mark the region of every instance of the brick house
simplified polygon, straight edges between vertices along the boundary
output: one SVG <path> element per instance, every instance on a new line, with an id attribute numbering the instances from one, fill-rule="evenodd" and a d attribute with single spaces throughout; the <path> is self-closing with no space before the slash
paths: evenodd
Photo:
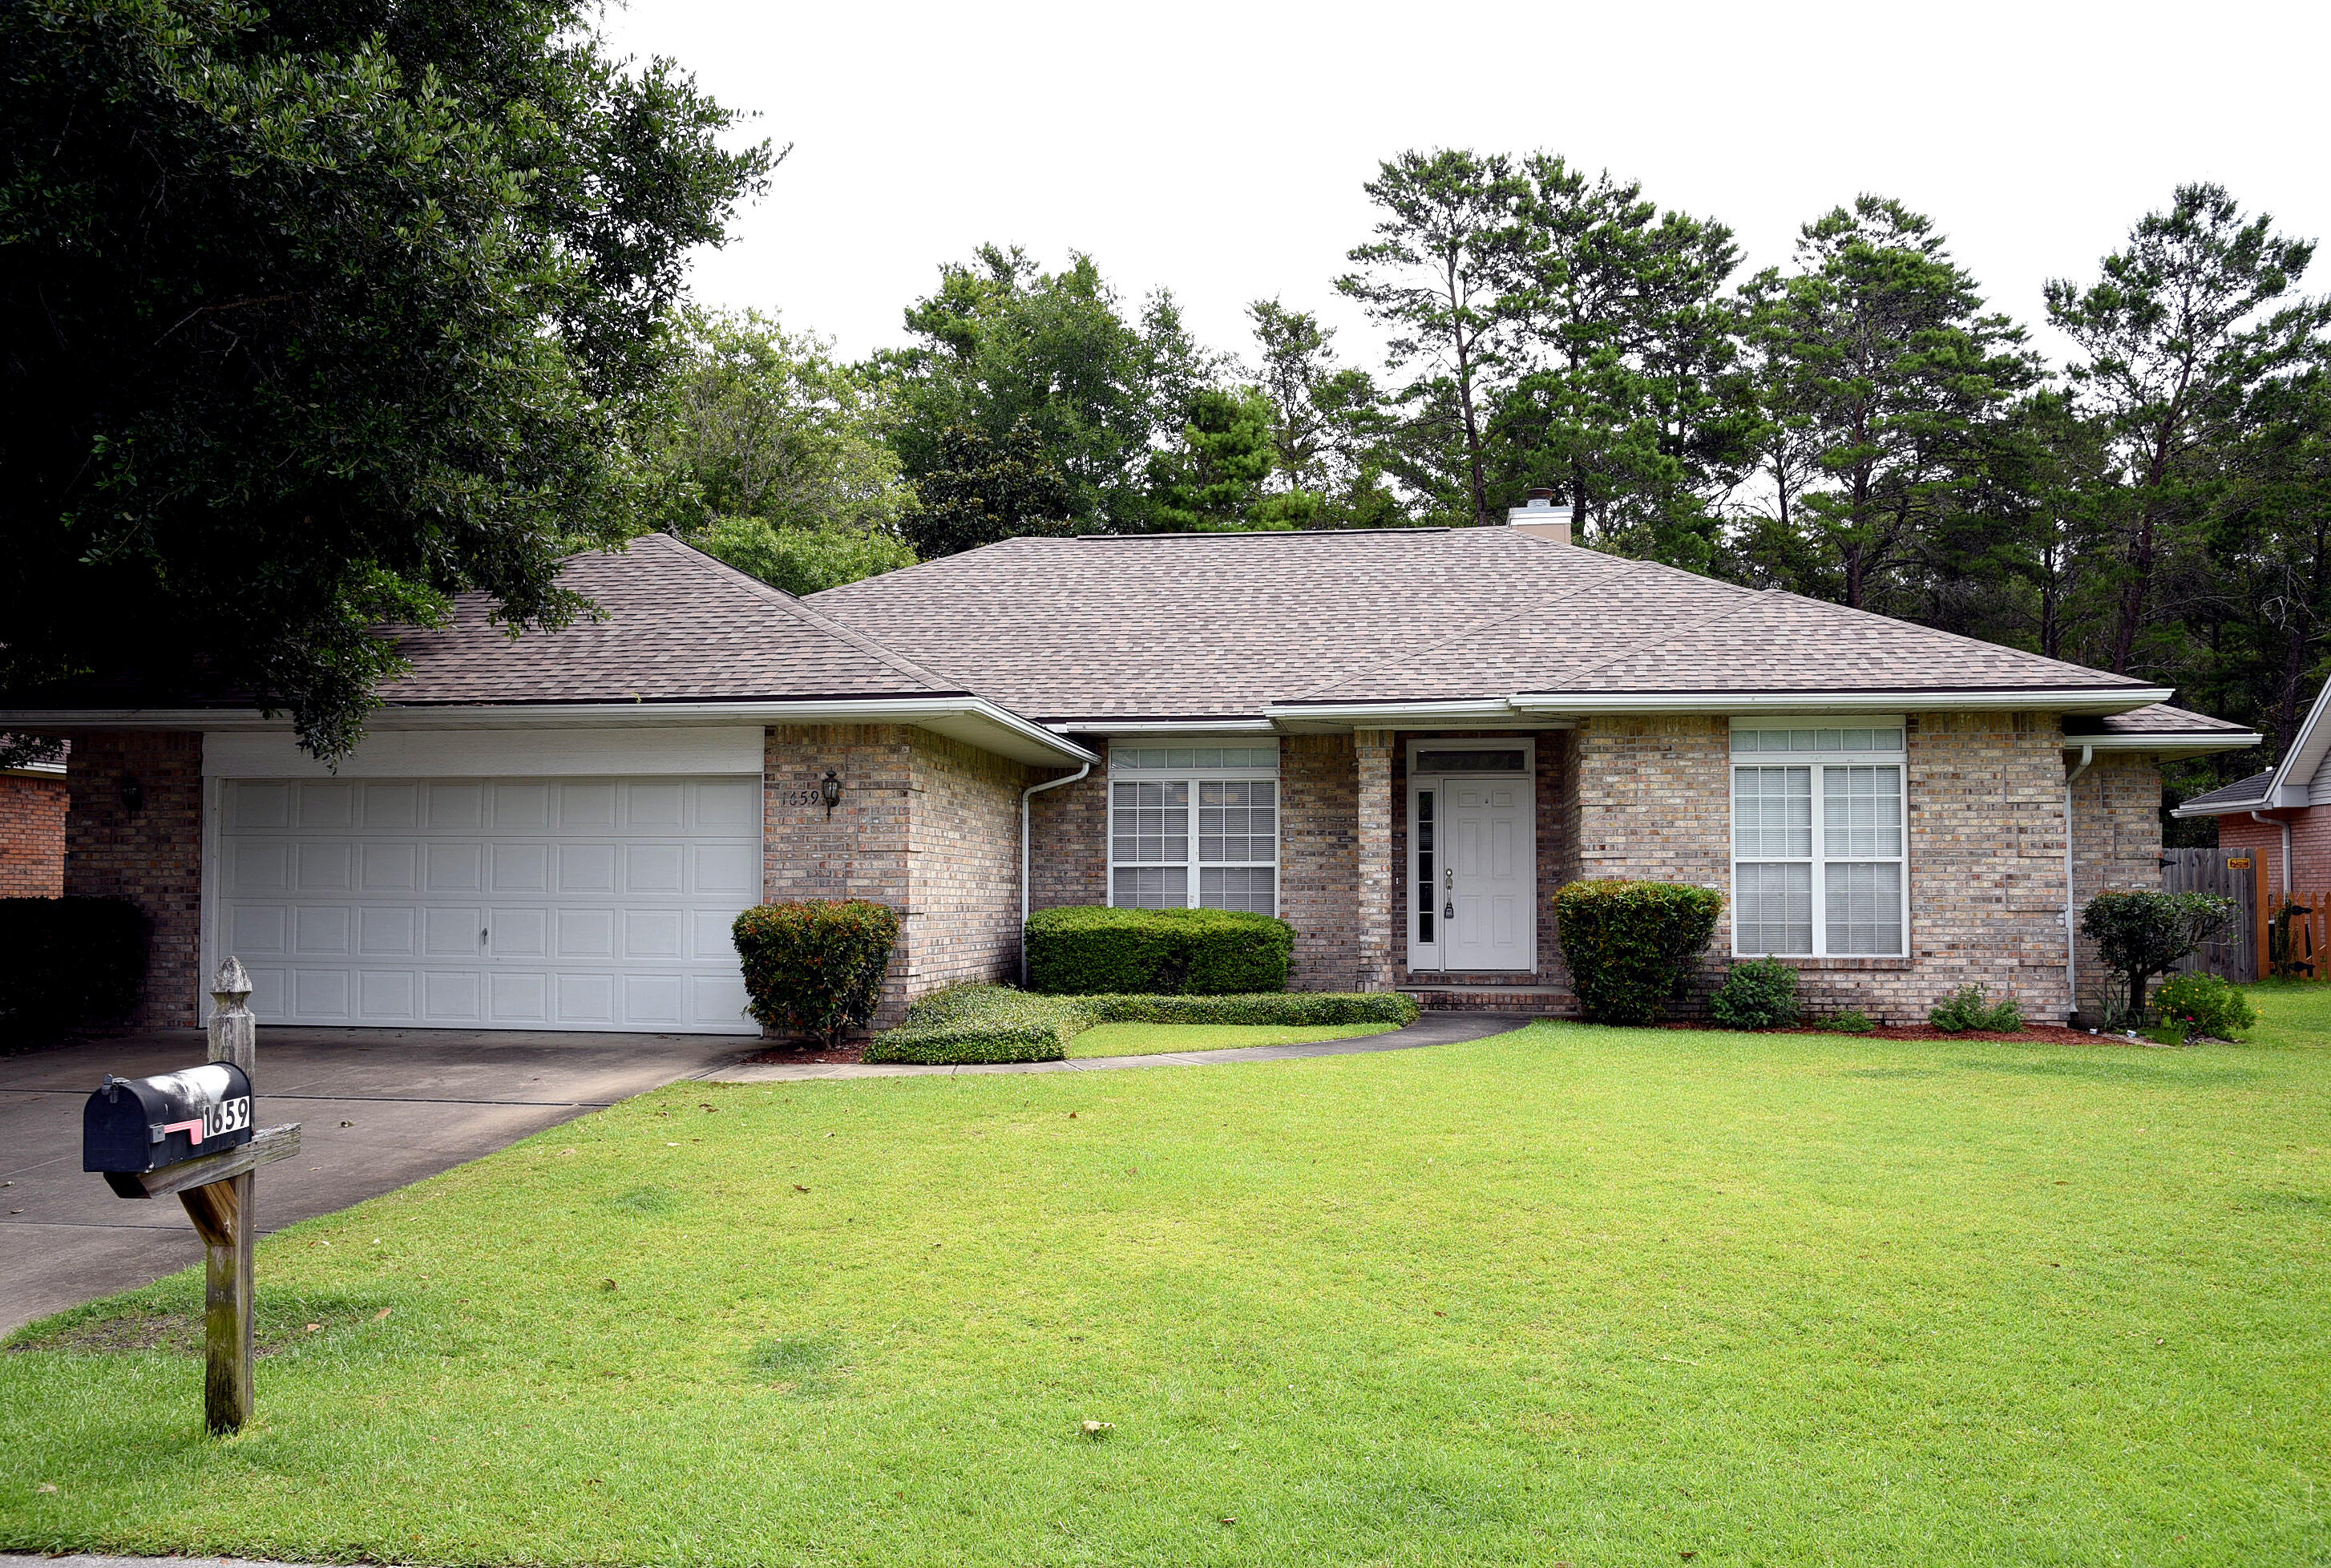
<path id="1" fill-rule="evenodd" d="M 2279 893 L 2331 890 L 2331 686 L 2325 687 L 2275 766 L 2185 802 L 2173 814 L 2182 818 L 2216 817 L 2220 849 L 2262 857 L 2269 889 Z"/>
<path id="2" fill-rule="evenodd" d="M 2255 745 L 2248 731 L 2168 706 L 2169 690 L 1862 613 L 1571 546 L 1561 514 L 1532 506 L 1507 527 L 1013 540 L 795 600 L 661 536 L 568 566 L 607 618 L 512 641 L 466 600 L 448 626 L 402 639 L 408 661 L 357 755 L 328 772 L 250 706 L 189 698 L 0 714 L 0 724 L 72 736 L 66 888 L 138 898 L 157 923 L 146 1022 L 195 1022 L 203 967 L 231 950 L 249 965 L 271 1019 L 312 1024 L 747 1031 L 727 925 L 755 898 L 857 895 L 890 902 L 905 917 L 880 1022 L 938 985 L 1015 975 L 1023 909 L 1070 904 L 1205 905 L 1277 912 L 1296 926 L 1298 986 L 1413 990 L 1434 1005 L 1565 1012 L 1573 1005 L 1549 897 L 1575 878 L 1654 877 L 1720 888 L 1729 906 L 1701 991 L 1737 955 L 1778 955 L 1801 969 L 1811 1002 L 1908 1020 L 1969 982 L 2060 1016 L 2075 980 L 2068 909 L 2099 888 L 2156 884 L 2160 759 Z"/>
<path id="3" fill-rule="evenodd" d="M 55 897 L 62 892 L 67 789 L 64 766 L 58 763 L 35 763 L 20 768 L 0 769 L 0 898 Z"/>

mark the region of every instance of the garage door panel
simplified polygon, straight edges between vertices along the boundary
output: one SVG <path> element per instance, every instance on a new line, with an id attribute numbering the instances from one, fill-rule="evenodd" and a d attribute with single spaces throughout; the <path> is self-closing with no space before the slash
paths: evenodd
<path id="1" fill-rule="evenodd" d="M 698 787 L 696 794 L 698 810 L 695 826 L 699 832 L 754 837 L 757 840 L 761 809 L 761 793 L 756 780 L 751 783 L 708 783 Z"/>
<path id="2" fill-rule="evenodd" d="M 489 955 L 497 959 L 538 959 L 550 957 L 550 928 L 553 911 L 546 907 L 502 907 L 489 908 L 485 916 L 488 936 L 485 946 Z"/>
<path id="3" fill-rule="evenodd" d="M 424 1022 L 443 1025 L 476 1024 L 484 1022 L 481 1004 L 483 975 L 476 972 L 424 971 L 422 976 Z"/>
<path id="4" fill-rule="evenodd" d="M 761 879 L 758 845 L 695 844 L 689 848 L 695 865 L 690 891 L 705 896 L 720 895 L 736 898 L 739 908 L 749 901 Z"/>
<path id="5" fill-rule="evenodd" d="M 354 885 L 354 868 L 357 845 L 346 840 L 298 842 L 294 858 L 296 890 L 302 892 L 353 890 Z"/>
<path id="6" fill-rule="evenodd" d="M 420 825 L 420 785 L 416 784 L 376 782 L 365 784 L 359 804 L 361 825 L 369 830 L 408 831 Z"/>
<path id="7" fill-rule="evenodd" d="M 356 818 L 356 793 L 360 786 L 350 781 L 304 781 L 296 785 L 296 821 L 302 829 L 344 829 L 354 825 Z"/>
<path id="8" fill-rule="evenodd" d="M 751 778 L 224 782 L 219 936 L 253 969 L 262 1017 L 288 1022 L 571 1029 L 704 1030 L 751 1034 L 730 929 L 737 912 L 757 900 L 761 876 L 759 782 Z"/>
<path id="9" fill-rule="evenodd" d="M 486 846 L 478 842 L 432 842 L 424 845 L 423 860 L 426 870 L 425 890 L 432 893 L 477 892 L 484 889 L 484 870 Z"/>
<path id="10" fill-rule="evenodd" d="M 302 956 L 347 955 L 351 951 L 354 919 L 354 908 L 344 904 L 295 906 L 292 915 L 293 954 Z"/>
<path id="11" fill-rule="evenodd" d="M 227 925 L 228 940 L 234 953 L 247 959 L 254 955 L 271 956 L 289 952 L 289 909 L 278 905 L 246 905 L 236 908 Z"/>
<path id="12" fill-rule="evenodd" d="M 417 957 L 420 954 L 420 910 L 413 906 L 366 904 L 357 908 L 358 953 L 364 957 Z"/>
<path id="13" fill-rule="evenodd" d="M 556 912 L 556 956 L 561 959 L 592 958 L 611 959 L 615 958 L 615 910 L 609 908 L 564 908 Z"/>
<path id="14" fill-rule="evenodd" d="M 591 894 L 610 894 L 616 890 L 617 846 L 607 843 L 566 843 L 559 846 L 557 862 L 557 890 L 563 893 Z"/>
<path id="15" fill-rule="evenodd" d="M 358 888 L 365 892 L 418 892 L 420 882 L 421 845 L 409 841 L 366 842 L 360 846 L 358 860 Z"/>
<path id="16" fill-rule="evenodd" d="M 688 845 L 677 844 L 634 844 L 624 846 L 624 892 L 634 896 L 681 895 L 685 888 L 684 867 Z"/>
<path id="17" fill-rule="evenodd" d="M 412 1022 L 417 1015 L 418 975 L 408 970 L 363 972 L 358 977 L 358 1011 L 365 1019 L 386 1022 Z"/>
<path id="18" fill-rule="evenodd" d="M 551 801 L 553 786 L 547 783 L 501 783 L 491 786 L 491 828 L 497 834 L 538 832 L 552 825 Z"/>
<path id="19" fill-rule="evenodd" d="M 626 793 L 622 826 L 632 833 L 678 833 L 685 829 L 687 786 L 676 782 L 634 783 Z"/>

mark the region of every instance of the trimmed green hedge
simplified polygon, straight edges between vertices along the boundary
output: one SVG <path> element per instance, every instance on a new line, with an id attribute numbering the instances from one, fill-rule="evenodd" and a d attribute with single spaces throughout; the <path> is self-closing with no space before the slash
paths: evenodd
<path id="1" fill-rule="evenodd" d="M 1295 930 L 1286 920 L 1240 911 L 1187 908 L 1156 910 L 1074 906 L 1041 911 L 1028 918 L 1025 934 L 1031 990 L 1048 994 L 1232 994 L 1285 991 Z"/>
<path id="2" fill-rule="evenodd" d="M 731 927 L 748 996 L 747 1014 L 766 1027 L 794 1029 L 819 1035 L 830 1048 L 852 1029 L 863 1026 L 873 1016 L 899 927 L 898 913 L 886 906 L 866 900 L 813 899 L 756 906 L 741 912 Z"/>
<path id="3" fill-rule="evenodd" d="M 1385 1022 L 1404 1026 L 1415 1022 L 1421 1011 L 1413 997 L 1394 992 L 1354 993 L 1282 992 L 1236 995 L 1092 995 L 1075 999 L 1079 1005 L 1094 1013 L 1098 1022 L 1223 1025 L 1265 1024 L 1292 1027 Z"/>
<path id="4" fill-rule="evenodd" d="M 1711 941 L 1725 899 L 1714 889 L 1688 884 L 1613 879 L 1574 882 L 1556 890 L 1556 908 L 1562 946 L 1584 1016 L 1596 1022 L 1632 1025 L 1653 1022 L 1682 984 L 1692 963 Z"/>
<path id="5" fill-rule="evenodd" d="M 88 897 L 0 898 L 0 1028 L 26 1040 L 42 1040 L 78 1026 L 118 1022 L 134 1012 L 141 997 L 148 959 L 148 923 L 142 910 L 127 900 Z"/>
<path id="6" fill-rule="evenodd" d="M 1399 993 L 1268 993 L 1240 995 L 1142 995 L 1041 996 L 1002 986 L 973 984 L 947 988 L 913 1003 L 902 1026 L 874 1037 L 863 1059 L 870 1063 L 951 1065 L 1061 1060 L 1074 1036 L 1100 1023 L 1127 1022 L 1177 1024 L 1304 1026 L 1372 1022 L 1413 1023 L 1419 1014 L 1414 999 Z"/>

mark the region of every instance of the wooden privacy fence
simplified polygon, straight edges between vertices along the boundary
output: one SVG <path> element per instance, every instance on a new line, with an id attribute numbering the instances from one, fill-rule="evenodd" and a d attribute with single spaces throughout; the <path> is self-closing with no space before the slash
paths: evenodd
<path id="1" fill-rule="evenodd" d="M 2265 949 L 2261 916 L 2262 869 L 2254 857 L 2212 848 L 2164 850 L 2162 857 L 2162 890 L 2172 893 L 2196 892 L 2235 898 L 2241 909 L 2236 919 L 2229 923 L 2219 939 L 2205 945 L 2175 966 L 2175 973 L 2206 972 L 2240 983 L 2260 979 Z"/>

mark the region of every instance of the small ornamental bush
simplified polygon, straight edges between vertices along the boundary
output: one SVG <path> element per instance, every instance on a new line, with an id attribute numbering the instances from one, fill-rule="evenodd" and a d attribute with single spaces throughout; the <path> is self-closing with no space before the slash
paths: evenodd
<path id="1" fill-rule="evenodd" d="M 2176 975 L 2161 984 L 2154 994 L 2154 1004 L 2162 1024 L 2182 1026 L 2185 1033 L 2231 1041 L 2257 1024 L 2257 1013 L 2247 995 L 2222 977 L 2204 973 Z"/>
<path id="2" fill-rule="evenodd" d="M 1099 907 L 1072 907 L 1039 911 L 1028 919 L 1025 935 L 1030 989 L 1048 994 L 1232 994 L 1284 991 L 1290 967 L 1294 929 L 1288 922 L 1267 916 L 1240 911 L 1184 908 L 1155 910 Z"/>
<path id="3" fill-rule="evenodd" d="M 1849 1009 L 1820 1021 L 1817 1027 L 1827 1031 L 1851 1034 L 1866 1034 L 1873 1031 L 1879 1026 L 1861 1009 Z"/>
<path id="4" fill-rule="evenodd" d="M 881 1063 L 959 1064 L 1060 1060 L 1076 1035 L 1100 1023 L 1134 1022 L 1173 1024 L 1302 1026 L 1370 1022 L 1414 1023 L 1419 1012 L 1414 999 L 1399 993 L 1268 993 L 1241 995 L 1146 995 L 1050 996 L 995 985 L 966 984 L 935 993 L 912 1004 L 901 1027 L 875 1036 L 863 1060 Z"/>
<path id="5" fill-rule="evenodd" d="M 1413 997 L 1396 992 L 1364 993 L 1280 992 L 1242 995 L 1093 995 L 1074 999 L 1100 1022 L 1145 1022 L 1165 1024 L 1239 1025 L 1256 1024 L 1299 1027 L 1384 1022 L 1405 1026 L 1416 1022 L 1421 1012 Z"/>
<path id="6" fill-rule="evenodd" d="M 1971 984 L 1962 988 L 1929 1012 L 1929 1024 L 1946 1032 L 2021 1032 L 2024 1026 L 2019 1005 L 2012 996 L 1995 1004 L 1987 1003 L 1981 988 Z"/>
<path id="7" fill-rule="evenodd" d="M 865 1026 L 874 1013 L 900 923 L 895 910 L 870 900 L 813 900 L 759 905 L 739 914 L 732 928 L 748 995 L 747 1014 L 766 1027 L 795 1030 L 817 1035 L 831 1049 L 849 1031 Z"/>
<path id="8" fill-rule="evenodd" d="M 141 909 L 125 899 L 75 897 L 0 898 L 0 1028 L 21 1042 L 33 1043 L 77 1026 L 117 1022 L 134 1011 L 141 996 L 147 965 L 149 924 Z"/>
<path id="9" fill-rule="evenodd" d="M 2083 911 L 2080 930 L 2098 943 L 2102 962 L 2118 974 L 2126 993 L 2124 1004 L 2108 1024 L 2139 1023 L 2147 1016 L 2146 984 L 2153 975 L 2164 974 L 2204 942 L 2218 936 L 2240 908 L 2233 898 L 2203 894 L 2128 891 L 2102 893 L 2091 899 Z"/>
<path id="10" fill-rule="evenodd" d="M 1678 993 L 1693 963 L 1712 939 L 1725 900 L 1718 892 L 1694 885 L 1629 880 L 1601 880 L 1569 883 L 1556 893 L 1556 918 L 1564 952 L 1584 1016 L 1593 1022 L 1638 1025 L 1658 1019 L 1667 1001 Z"/>
<path id="11" fill-rule="evenodd" d="M 1787 1027 L 1796 1020 L 1797 974 L 1793 967 L 1770 958 L 1751 960 L 1734 966 L 1723 985 L 1709 998 L 1712 1020 L 1727 1028 L 1745 1030 Z"/>

